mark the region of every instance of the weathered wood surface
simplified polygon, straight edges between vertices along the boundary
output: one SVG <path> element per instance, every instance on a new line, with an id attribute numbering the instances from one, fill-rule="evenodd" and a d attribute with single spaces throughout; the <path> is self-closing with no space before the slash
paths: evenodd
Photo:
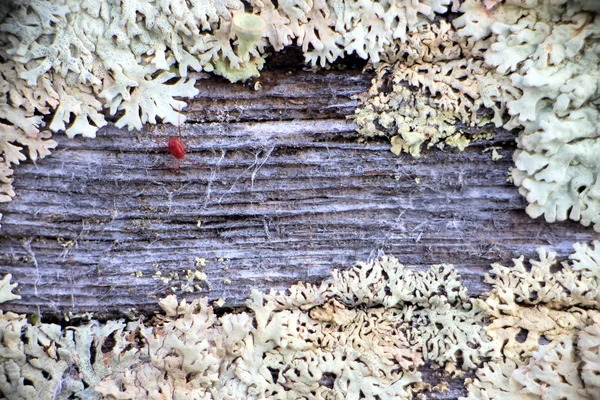
<path id="1" fill-rule="evenodd" d="M 465 152 L 429 150 L 420 158 L 393 155 L 386 140 L 358 144 L 353 123 L 346 118 L 358 104 L 350 97 L 367 89 L 370 81 L 357 70 L 316 74 L 275 70 L 263 73 L 261 90 L 208 77 L 197 84 L 201 92 L 185 112 L 188 119 L 181 132 L 189 143 L 189 159 L 208 168 L 203 170 L 184 163 L 179 174 L 169 172 L 170 155 L 156 145 L 178 131 L 172 126 L 150 126 L 142 132 L 130 132 L 110 127 L 100 130 L 97 139 L 69 139 L 57 134 L 58 150 L 37 164 L 20 165 L 15 174 L 16 200 L 0 206 L 4 216 L 0 233 L 0 276 L 11 272 L 23 299 L 0 306 L 11 311 L 42 313 L 46 319 L 72 312 L 94 311 L 105 317 L 118 317 L 134 308 L 143 313 L 157 310 L 156 298 L 170 293 L 181 281 L 165 283 L 152 277 L 158 269 L 165 275 L 194 268 L 196 257 L 208 260 L 205 269 L 210 290 L 184 294 L 177 290 L 178 296 L 224 298 L 226 307 L 242 306 L 251 289 L 284 289 L 298 281 L 319 282 L 329 277 L 333 268 L 345 268 L 385 253 L 397 256 L 403 264 L 421 269 L 437 263 L 453 263 L 474 296 L 488 290 L 481 280 L 491 262 L 508 263 L 520 254 L 533 257 L 537 246 L 547 246 L 564 256 L 570 253 L 573 241 L 588 241 L 599 236 L 574 222 L 551 224 L 531 219 L 524 213 L 525 202 L 506 180 L 515 141 L 509 133 L 499 133 L 494 141 L 472 144 Z M 450 391 L 436 398 L 452 399 L 463 393 L 461 378 L 450 382 Z M 494 162 L 484 149 L 500 144 L 504 158 Z M 425 373 L 425 380 L 435 384 L 442 378 L 435 372 Z"/>
<path id="2" fill-rule="evenodd" d="M 277 70 L 263 73 L 261 90 L 208 77 L 197 84 L 201 92 L 185 112 L 188 120 L 180 129 L 190 145 L 189 159 L 208 168 L 203 170 L 184 163 L 179 174 L 169 172 L 170 156 L 156 144 L 177 132 L 174 126 L 149 126 L 144 132 L 130 132 L 110 127 L 100 130 L 97 139 L 69 139 L 57 134 L 58 150 L 37 164 L 20 165 L 15 174 L 16 200 L 1 206 L 0 275 L 12 273 L 23 299 L 2 306 L 18 312 L 40 312 L 46 315 L 92 311 L 115 317 L 132 308 L 142 311 L 156 310 L 155 296 L 165 296 L 179 281 L 164 283 L 152 277 L 158 269 L 164 275 L 194 268 L 196 257 L 208 260 L 205 270 L 210 287 L 190 295 L 225 299 L 228 307 L 241 306 L 251 289 L 283 289 L 300 280 L 316 283 L 330 276 L 331 269 L 348 267 L 384 252 L 398 257 L 406 265 L 422 268 L 438 263 L 452 263 L 457 267 L 470 291 L 476 295 L 487 290 L 481 278 L 492 261 L 506 263 L 521 254 L 532 257 L 537 246 L 546 245 L 564 255 L 570 253 L 572 241 L 587 241 L 599 236 L 574 222 L 552 224 L 530 219 L 524 212 L 525 202 L 506 179 L 514 144 L 510 134 L 501 134 L 492 142 L 473 144 L 465 152 L 429 150 L 420 158 L 392 155 L 386 140 L 358 144 L 353 123 L 346 118 L 358 104 L 350 96 L 365 90 L 370 82 L 358 71 L 290 74 Z M 493 162 L 485 147 L 503 145 L 502 160 Z M 139 279 L 130 275 L 141 271 Z"/>

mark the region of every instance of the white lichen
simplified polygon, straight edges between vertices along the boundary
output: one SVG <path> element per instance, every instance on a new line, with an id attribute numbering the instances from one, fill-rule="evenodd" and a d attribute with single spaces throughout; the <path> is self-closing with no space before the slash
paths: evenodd
<path id="1" fill-rule="evenodd" d="M 285 292 L 262 293 L 253 291 L 247 303 L 248 311 L 227 313 L 217 318 L 206 298 L 187 302 L 170 295 L 158 302 L 164 312 L 147 321 L 109 321 L 103 324 L 93 321 L 73 328 L 43 323 L 12 313 L 0 313 L 0 395 L 10 399 L 49 398 L 156 398 L 253 399 L 264 398 L 407 399 L 432 388 L 423 382 L 421 369 L 428 363 L 438 364 L 446 374 L 456 377 L 469 370 L 476 372 L 476 379 L 468 385 L 468 399 L 520 398 L 535 399 L 596 399 L 600 382 L 600 318 L 598 287 L 600 279 L 600 241 L 591 246 L 576 244 L 574 254 L 558 268 L 555 254 L 540 250 L 540 259 L 525 265 L 521 256 L 510 269 L 496 263 L 486 281 L 494 286 L 492 292 L 479 299 L 469 298 L 454 268 L 441 264 L 421 273 L 402 266 L 394 257 L 386 257 L 343 271 L 334 271 L 332 280 L 318 285 L 299 283 Z M 444 384 L 435 387 L 444 391 Z"/>
<path id="2" fill-rule="evenodd" d="M 478 302 L 490 319 L 490 324 L 485 328 L 494 346 L 493 359 L 476 372 L 477 379 L 468 386 L 468 399 L 515 398 L 540 399 L 597 399 L 600 382 L 596 360 L 599 355 L 600 347 L 596 335 L 599 331 L 597 324 L 600 313 L 600 242 L 595 241 L 593 247 L 583 244 L 576 244 L 574 253 L 570 256 L 571 262 L 563 262 L 559 267 L 555 254 L 539 249 L 539 260 L 531 260 L 528 266 L 520 256 L 511 268 L 494 263 L 490 276 L 486 274 L 486 281 L 495 287 L 487 298 Z"/>
<path id="3" fill-rule="evenodd" d="M 593 322 L 581 331 L 578 338 L 577 347 L 582 360 L 581 373 L 581 377 L 592 399 L 596 400 L 600 399 L 600 313 L 591 317 Z"/>
<path id="4" fill-rule="evenodd" d="M 11 292 L 19 285 L 16 283 L 10 284 L 12 276 L 11 274 L 6 274 L 0 281 L 0 303 L 7 302 L 13 300 L 21 299 L 21 296 Z"/>
<path id="5" fill-rule="evenodd" d="M 502 125 L 505 101 L 513 96 L 510 90 L 511 86 L 505 86 L 491 74 L 491 69 L 473 55 L 479 50 L 474 44 L 469 45 L 449 23 L 442 20 L 436 25 L 422 24 L 403 41 L 398 41 L 388 49 L 384 56 L 384 61 L 377 67 L 373 85 L 367 94 L 361 96 L 363 102 L 353 117 L 359 126 L 358 132 L 365 137 L 382 136 L 391 136 L 391 151 L 397 154 L 405 151 L 416 157 L 420 156 L 423 145 L 443 148 L 447 145 L 463 150 L 470 141 L 456 124 L 461 123 L 468 126 L 474 126 L 485 122 L 483 111 L 488 108 L 495 112 L 492 121 L 498 126 Z"/>
<path id="6" fill-rule="evenodd" d="M 497 44 L 488 51 L 485 60 L 499 72 L 510 77 L 512 84 L 523 92 L 518 99 L 506 103 L 512 118 L 510 126 L 524 126 L 524 132 L 519 136 L 518 143 L 521 150 L 515 152 L 514 159 L 517 168 L 513 170 L 513 179 L 530 204 L 527 208 L 528 214 L 534 218 L 543 215 L 548 222 L 570 219 L 581 222 L 584 226 L 593 225 L 596 231 L 600 231 L 600 163 L 597 155 L 600 150 L 600 120 L 598 106 L 600 74 L 600 19 L 594 14 L 579 11 L 576 4 L 568 4 L 566 9 L 557 6 L 524 10 L 518 22 L 518 28 L 509 29 L 498 22 L 495 29 Z"/>
<path id="7" fill-rule="evenodd" d="M 196 96 L 196 77 L 188 71 L 215 72 L 234 82 L 259 76 L 269 47 L 277 51 L 293 43 L 301 47 L 307 63 L 324 66 L 350 53 L 369 60 L 376 67 L 376 77 L 355 118 L 362 136 L 390 136 L 392 151 L 420 155 L 423 146 L 466 148 L 470 141 L 463 128 L 493 122 L 496 127 L 521 128 L 512 179 L 530 203 L 526 211 L 533 217 L 544 215 L 547 221 L 572 219 L 600 230 L 600 166 L 598 162 L 600 77 L 599 42 L 600 22 L 593 1 L 566 0 L 545 4 L 543 0 L 517 1 L 394 0 L 328 1 L 256 1 L 222 0 L 162 2 L 124 2 L 23 0 L 11 5 L 0 27 L 0 120 L 0 154 L 4 165 L 0 171 L 0 201 L 9 201 L 14 195 L 11 184 L 12 166 L 26 159 L 21 150 L 27 146 L 31 160 L 46 156 L 55 145 L 50 132 L 64 131 L 70 136 L 94 137 L 98 129 L 106 125 L 105 112 L 111 116 L 122 113 L 115 125 L 139 130 L 146 123 L 177 123 L 185 99 Z M 52 114 L 48 132 L 41 128 L 42 115 Z M 433 17 L 451 12 L 457 13 L 451 23 Z"/>
<path id="8" fill-rule="evenodd" d="M 520 130 L 512 177 L 520 192 L 528 201 L 527 213 L 534 218 L 543 215 L 548 222 L 573 219 L 600 232 L 600 126 L 599 102 L 600 92 L 600 19 L 588 2 L 574 1 L 545 2 L 541 0 L 500 2 L 467 0 L 460 5 L 458 18 L 453 19 L 451 25 L 442 20 L 434 25 L 422 20 L 415 31 L 387 46 L 369 92 L 364 96 L 354 118 L 359 126 L 358 132 L 365 137 L 389 136 L 393 153 L 406 152 L 419 157 L 424 146 L 451 146 L 462 149 L 470 142 L 460 127 L 494 123 L 495 127 Z"/>
<path id="9" fill-rule="evenodd" d="M 301 283 L 290 288 L 289 292 L 252 293 L 248 303 L 249 312 L 230 313 L 217 318 L 206 299 L 178 302 L 173 295 L 159 301 L 164 313 L 148 323 L 113 321 L 102 324 L 93 321 L 85 325 L 63 329 L 56 325 L 40 323 L 31 326 L 24 316 L 9 313 L 0 315 L 0 394 L 12 399 L 29 398 L 36 392 L 42 398 L 74 396 L 80 398 L 153 398 L 157 396 L 231 399 L 250 398 L 291 398 L 408 399 L 425 388 L 419 370 L 427 360 L 441 365 L 458 363 L 465 369 L 474 369 L 491 348 L 482 329 L 483 315 L 468 296 L 456 273 L 449 265 L 435 266 L 425 272 L 416 272 L 404 267 L 390 256 L 341 272 L 335 272 L 333 280 L 318 286 Z"/>

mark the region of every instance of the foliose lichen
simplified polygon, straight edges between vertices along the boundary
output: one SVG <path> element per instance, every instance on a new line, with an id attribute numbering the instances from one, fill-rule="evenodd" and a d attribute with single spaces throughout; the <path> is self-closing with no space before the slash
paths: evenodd
<path id="1" fill-rule="evenodd" d="M 292 398 L 407 399 L 434 388 L 422 382 L 421 369 L 427 363 L 442 366 L 447 373 L 474 371 L 477 379 L 467 381 L 468 399 L 524 398 L 531 399 L 596 399 L 600 385 L 600 241 L 590 246 L 577 243 L 570 261 L 558 265 L 555 254 L 540 250 L 538 259 L 525 264 L 522 256 L 509 268 L 495 263 L 486 279 L 494 289 L 482 298 L 469 298 L 453 267 L 441 264 L 421 273 L 404 267 L 394 257 L 386 257 L 343 271 L 334 271 L 332 280 L 319 285 L 298 283 L 285 292 L 262 293 L 253 291 L 247 303 L 248 311 L 226 313 L 218 318 L 206 299 L 179 302 L 172 294 L 159 302 L 163 313 L 148 321 L 92 321 L 87 324 L 62 328 L 56 324 L 32 323 L 23 315 L 0 311 L 0 394 L 11 399 L 43 398 L 190 398 L 223 399 L 256 398 Z"/>
<path id="2" fill-rule="evenodd" d="M 490 323 L 485 327 L 494 347 L 491 360 L 477 371 L 475 380 L 467 386 L 469 393 L 466 399 L 520 398 L 537 399 L 597 399 L 600 376 L 597 360 L 600 355 L 598 341 L 600 310 L 600 242 L 595 241 L 591 247 L 585 244 L 574 244 L 575 252 L 569 257 L 571 261 L 558 264 L 555 254 L 539 249 L 539 260 L 531 260 L 527 266 L 523 258 L 516 259 L 510 268 L 495 263 L 486 279 L 494 288 L 487 298 L 478 300 L 479 305 L 490 318 Z"/>
<path id="3" fill-rule="evenodd" d="M 467 399 L 598 399 L 600 372 L 600 241 L 591 245 L 577 244 L 569 262 L 558 263 L 555 254 L 539 249 L 539 259 L 525 263 L 522 256 L 509 268 L 496 263 L 485 279 L 494 289 L 480 298 L 469 297 L 455 270 L 449 265 L 436 265 L 421 273 L 402 266 L 395 258 L 385 256 L 345 271 L 333 271 L 333 279 L 318 285 L 299 283 L 282 292 L 261 293 L 254 290 L 247 302 L 247 310 L 216 315 L 206 298 L 187 302 L 172 295 L 158 302 L 164 312 L 149 320 L 96 322 L 66 327 L 29 320 L 23 315 L 0 311 L 0 395 L 11 399 L 46 398 L 94 398 L 137 399 L 156 398 L 255 399 L 262 398 L 409 399 L 435 389 L 422 381 L 422 367 L 436 365 L 455 378 L 468 371 L 475 374 L 476 380 L 467 379 Z"/>
<path id="4" fill-rule="evenodd" d="M 474 370 L 492 348 L 483 329 L 483 314 L 474 301 L 468 298 L 456 272 L 448 265 L 434 266 L 424 273 L 404 268 L 393 256 L 384 258 L 344 271 L 336 271 L 332 281 L 317 285 L 299 283 L 285 292 L 260 293 L 254 290 L 248 302 L 248 312 L 229 313 L 217 318 L 206 299 L 178 302 L 173 294 L 159 303 L 164 312 L 150 321 L 109 321 L 103 324 L 93 321 L 80 326 L 63 328 L 54 324 L 29 324 L 26 316 L 0 312 L 0 394 L 12 399 L 41 398 L 161 398 L 200 398 L 213 399 L 290 398 L 407 399 L 430 387 L 422 382 L 420 369 L 427 362 L 457 365 L 462 369 Z"/>
<path id="5" fill-rule="evenodd" d="M 10 284 L 12 276 L 11 274 L 6 274 L 0 281 L 0 303 L 8 302 L 9 301 L 19 299 L 22 297 L 11 292 L 19 285 L 16 283 Z"/>
<path id="6" fill-rule="evenodd" d="M 599 160 L 600 92 L 600 23 L 598 3 L 590 0 L 528 1 L 463 0 L 259 1 L 222 0 L 157 2 L 122 1 L 22 0 L 12 3 L 0 26 L 0 201 L 8 201 L 15 195 L 12 186 L 12 167 L 29 158 L 34 161 L 47 155 L 56 145 L 51 133 L 65 130 L 68 136 L 94 137 L 98 129 L 107 124 L 105 114 L 119 116 L 115 126 L 138 130 L 146 123 L 176 123 L 186 104 L 182 99 L 197 95 L 195 71 L 213 72 L 234 81 L 257 77 L 270 47 L 276 52 L 293 43 L 301 47 L 307 64 L 324 66 L 349 53 L 370 60 L 376 73 L 372 88 L 364 97 L 355 117 L 359 133 L 366 137 L 389 135 L 392 151 L 420 155 L 424 146 L 453 146 L 462 149 L 471 141 L 463 127 L 493 123 L 495 128 L 520 129 L 512 179 L 529 202 L 527 213 L 534 218 L 543 215 L 550 222 L 569 218 L 600 231 L 600 164 Z M 48 129 L 42 128 L 42 116 L 48 115 Z"/>
<path id="7" fill-rule="evenodd" d="M 465 0 L 457 10 L 460 15 L 449 24 L 443 20 L 432 23 L 421 21 L 405 40 L 396 40 L 378 66 L 371 90 L 364 96 L 354 118 L 363 137 L 390 136 L 393 153 L 407 152 L 419 157 L 423 146 L 453 146 L 463 150 L 470 140 L 459 127 L 480 125 L 493 121 L 495 128 L 519 129 L 512 177 L 520 192 L 528 201 L 527 213 L 534 218 L 543 215 L 548 222 L 573 219 L 600 232 L 600 114 L 600 2 L 565 0 L 550 2 L 539 0 L 505 2 Z"/>
<path id="8" fill-rule="evenodd" d="M 365 137 L 382 136 L 391 136 L 392 152 L 397 153 L 406 152 L 419 157 L 424 145 L 443 148 L 446 144 L 463 150 L 470 141 L 458 127 L 458 123 L 470 126 L 484 123 L 492 118 L 483 112 L 488 108 L 493 111 L 492 121 L 499 127 L 502 123 L 506 99 L 514 96 L 510 86 L 502 85 L 480 58 L 480 42 L 469 42 L 450 24 L 442 20 L 435 24 L 421 24 L 412 32 L 407 35 L 406 41 L 397 41 L 384 54 L 382 61 L 376 68 L 376 76 L 369 92 L 362 96 L 362 103 L 353 117 L 359 127 L 357 131 Z"/>

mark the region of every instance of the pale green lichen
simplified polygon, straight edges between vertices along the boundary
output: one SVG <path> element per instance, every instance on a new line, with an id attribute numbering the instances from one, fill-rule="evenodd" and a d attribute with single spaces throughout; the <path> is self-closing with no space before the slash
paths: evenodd
<path id="1" fill-rule="evenodd" d="M 36 392 L 40 398 L 133 398 L 140 399 L 157 397 L 223 399 L 258 398 L 289 398 L 408 399 L 428 386 L 421 381 L 420 369 L 427 360 L 441 365 L 458 363 L 465 369 L 476 369 L 491 347 L 484 335 L 482 313 L 467 296 L 456 272 L 449 266 L 435 266 L 425 272 L 416 272 L 404 267 L 391 257 L 384 258 L 341 272 L 334 272 L 333 281 L 321 285 L 299 284 L 291 287 L 288 293 L 274 292 L 265 295 L 254 290 L 247 304 L 250 312 L 232 313 L 217 317 L 205 299 L 187 303 L 170 296 L 160 301 L 164 314 L 147 323 L 115 321 L 99 324 L 93 321 L 85 325 L 63 329 L 53 324 L 30 325 L 24 316 L 8 313 L 0 315 L 0 392 L 11 399 L 30 398 Z"/>
<path id="2" fill-rule="evenodd" d="M 594 400 L 600 399 L 600 313 L 592 317 L 593 322 L 581 331 L 578 338 L 577 347 L 582 360 L 581 373 L 581 377 L 586 387 L 588 392 Z"/>
<path id="3" fill-rule="evenodd" d="M 494 289 L 486 299 L 478 301 L 480 306 L 490 318 L 490 324 L 485 328 L 495 348 L 490 361 L 476 372 L 477 379 L 468 386 L 468 399 L 597 399 L 600 382 L 599 368 L 595 361 L 600 356 L 597 336 L 600 311 L 600 242 L 595 241 L 592 247 L 582 244 L 574 244 L 575 252 L 570 256 L 571 262 L 563 262 L 559 267 L 555 254 L 539 250 L 539 260 L 531 260 L 529 266 L 524 264 L 523 257 L 515 260 L 512 268 L 494 264 L 490 275 L 486 275 L 486 281 L 493 284 Z"/>
<path id="4" fill-rule="evenodd" d="M 593 225 L 596 231 L 600 231 L 600 163 L 597 155 L 600 150 L 600 120 L 598 106 L 600 74 L 600 20 L 592 14 L 578 11 L 577 4 L 570 4 L 565 10 L 557 6 L 523 10 L 518 27 L 510 30 L 498 22 L 495 29 L 497 44 L 487 52 L 486 62 L 495 67 L 497 71 L 510 77 L 513 85 L 523 92 L 518 99 L 507 103 L 509 112 L 513 117 L 508 126 L 524 126 L 524 132 L 519 136 L 518 143 L 521 150 L 515 152 L 514 159 L 517 168 L 512 171 L 513 179 L 530 204 L 527 208 L 528 214 L 534 218 L 543 215 L 548 222 L 570 219 L 581 222 L 584 226 Z M 518 44 L 527 39 L 528 45 Z"/>
<path id="5" fill-rule="evenodd" d="M 20 299 L 22 297 L 11 292 L 15 288 L 19 285 L 16 283 L 11 284 L 10 281 L 13 275 L 10 274 L 6 274 L 0 281 L 0 303 L 8 302 L 8 301 Z"/>
<path id="6" fill-rule="evenodd" d="M 197 94 L 196 77 L 188 76 L 188 70 L 215 72 L 234 82 L 258 77 L 265 61 L 267 47 L 271 44 L 276 52 L 295 42 L 303 48 L 307 62 L 321 65 L 351 53 L 377 61 L 385 46 L 415 27 L 420 14 L 432 19 L 435 13 L 447 10 L 447 0 L 413 0 L 373 2 L 336 1 L 320 2 L 213 0 L 139 2 L 132 0 L 114 2 L 63 0 L 52 2 L 45 0 L 23 0 L 11 4 L 3 14 L 0 28 L 0 120 L 0 201 L 9 201 L 15 194 L 11 185 L 12 166 L 27 159 L 21 152 L 27 146 L 31 161 L 43 157 L 57 144 L 50 137 L 52 132 L 64 131 L 71 137 L 78 135 L 94 137 L 98 129 L 106 125 L 104 109 L 112 116 L 121 114 L 115 126 L 141 130 L 144 123 L 180 123 L 180 112 L 187 104 L 175 97 L 192 98 Z M 40 131 L 41 115 L 52 114 L 48 131 Z"/>
<path id="7" fill-rule="evenodd" d="M 48 80 L 40 79 L 40 85 L 36 88 L 32 88 L 20 83 L 17 73 L 24 70 L 19 64 L 12 61 L 0 64 L 0 197 L 0 202 L 10 201 L 15 195 L 12 185 L 13 166 L 19 164 L 27 159 L 35 161 L 48 155 L 57 143 L 50 139 L 51 135 L 50 131 L 39 131 L 42 120 L 41 114 L 48 114 L 51 108 L 57 106 L 57 100 L 48 91 L 51 86 Z M 28 156 L 27 158 L 22 152 L 26 147 Z"/>
<path id="8" fill-rule="evenodd" d="M 577 243 L 573 256 L 558 269 L 555 254 L 540 250 L 540 259 L 525 265 L 521 256 L 510 269 L 496 263 L 486 281 L 494 286 L 492 292 L 480 299 L 469 298 L 454 268 L 441 264 L 421 273 L 404 267 L 393 257 L 384 257 L 345 271 L 334 271 L 332 280 L 319 285 L 298 283 L 285 292 L 251 293 L 247 312 L 233 312 L 217 317 L 206 299 L 179 302 L 173 295 L 158 302 L 164 313 L 148 321 L 109 321 L 103 324 L 93 321 L 73 328 L 43 323 L 30 324 L 24 316 L 0 312 L 0 394 L 10 399 L 49 398 L 97 398 L 134 399 L 159 398 L 252 399 L 265 398 L 408 399 L 431 388 L 421 380 L 421 370 L 427 362 L 436 364 L 456 377 L 459 371 L 476 371 L 476 379 L 468 385 L 468 399 L 596 399 L 600 382 L 600 294 L 600 241 L 590 246 Z"/>
<path id="9" fill-rule="evenodd" d="M 517 168 L 512 170 L 513 181 L 528 201 L 527 213 L 534 218 L 543 215 L 548 222 L 572 219 L 600 231 L 600 132 L 600 113 L 598 109 L 600 96 L 600 20 L 588 2 L 574 1 L 545 2 L 541 0 L 502 2 L 465 0 L 458 10 L 461 15 L 453 20 L 451 26 L 443 21 L 432 25 L 423 21 L 415 32 L 389 46 L 376 70 L 376 77 L 368 94 L 364 95 L 354 118 L 359 127 L 357 131 L 366 137 L 391 136 L 391 150 L 398 154 L 404 151 L 418 157 L 424 146 L 453 146 L 462 150 L 470 141 L 456 125 L 472 126 L 492 122 L 498 127 L 522 130 L 517 140 L 520 149 L 513 156 Z"/>
<path id="10" fill-rule="evenodd" d="M 513 154 L 516 167 L 512 172 L 513 180 L 529 203 L 527 213 L 534 218 L 543 215 L 550 222 L 572 219 L 600 231 L 600 164 L 596 155 L 600 148 L 600 122 L 598 108 L 600 69 L 599 48 L 600 21 L 595 14 L 583 11 L 581 2 L 572 1 L 552 3 L 540 8 L 538 0 L 524 5 L 507 4 L 496 8 L 488 13 L 492 17 L 489 26 L 491 45 L 484 54 L 486 64 L 495 69 L 495 73 L 509 78 L 513 86 L 522 93 L 516 98 L 506 102 L 508 113 L 513 117 L 504 125 L 509 128 L 524 127 L 517 141 L 520 149 Z"/>
<path id="11" fill-rule="evenodd" d="M 493 122 L 498 126 L 502 124 L 505 102 L 513 96 L 509 87 L 501 85 L 501 81 L 494 77 L 482 60 L 476 58 L 480 43 L 469 44 L 449 23 L 442 20 L 436 25 L 420 24 L 414 33 L 409 33 L 405 42 L 398 41 L 383 55 L 383 62 L 379 64 L 369 92 L 362 96 L 362 105 L 357 109 L 353 118 L 359 126 L 358 132 L 365 137 L 382 136 L 391 136 L 392 152 L 398 154 L 404 151 L 418 157 L 424 145 L 442 148 L 447 145 L 463 150 L 470 141 L 457 126 L 459 122 L 468 126 L 479 125 L 483 120 L 483 109 L 490 108 L 494 113 Z"/>
<path id="12" fill-rule="evenodd" d="M 231 31 L 234 33 L 237 39 L 237 46 L 239 57 L 245 62 L 249 61 L 251 57 L 250 53 L 253 49 L 258 41 L 266 34 L 266 22 L 259 16 L 245 13 L 243 14 L 236 14 L 232 19 Z"/>
<path id="13" fill-rule="evenodd" d="M 377 77 L 355 116 L 359 133 L 367 137 L 389 135 L 392 151 L 420 155 L 424 146 L 465 148 L 471 139 L 461 126 L 479 126 L 492 121 L 496 127 L 525 129 L 519 136 L 513 179 L 530 203 L 527 211 L 533 218 L 542 215 L 549 221 L 572 219 L 600 230 L 600 165 L 597 161 L 600 87 L 599 22 L 592 1 L 563 0 L 546 4 L 541 0 L 519 1 L 434 0 L 294 1 L 254 1 L 226 0 L 162 2 L 124 2 L 23 0 L 12 5 L 0 27 L 0 57 L 5 61 L 0 69 L 0 148 L 4 165 L 0 171 L 0 202 L 15 196 L 11 184 L 12 165 L 24 160 L 21 147 L 28 147 L 31 160 L 43 157 L 55 146 L 48 131 L 40 131 L 41 115 L 52 114 L 49 131 L 92 137 L 106 122 L 103 110 L 112 116 L 123 113 L 115 125 L 139 130 L 144 123 L 176 123 L 186 102 L 174 97 L 194 97 L 196 77 L 187 75 L 189 70 L 215 72 L 234 82 L 259 76 L 269 45 L 276 51 L 294 43 L 301 47 L 307 63 L 322 66 L 352 52 L 374 63 Z M 434 15 L 455 12 L 451 23 Z"/>

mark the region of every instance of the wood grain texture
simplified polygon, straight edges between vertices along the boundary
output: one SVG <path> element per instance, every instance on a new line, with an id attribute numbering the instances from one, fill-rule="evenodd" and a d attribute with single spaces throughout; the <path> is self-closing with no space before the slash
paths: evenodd
<path id="1" fill-rule="evenodd" d="M 564 256 L 570 252 L 572 242 L 595 239 L 598 234 L 575 223 L 548 224 L 525 216 L 525 202 L 506 179 L 514 144 L 510 134 L 500 133 L 494 142 L 477 143 L 463 151 L 430 149 L 420 158 L 393 155 L 386 140 L 358 144 L 352 121 L 346 118 L 357 105 L 351 96 L 368 88 L 369 80 L 358 71 L 315 73 L 276 70 L 263 73 L 261 90 L 208 77 L 198 82 L 200 93 L 185 112 L 188 120 L 180 129 L 189 147 L 188 159 L 207 168 L 203 169 L 184 163 L 179 174 L 169 171 L 170 155 L 158 145 L 176 133 L 176 126 L 150 126 L 142 132 L 130 132 L 110 127 L 100 130 L 97 139 L 68 139 L 58 134 L 59 150 L 36 165 L 20 165 L 15 174 L 16 200 L 1 207 L 4 216 L 0 242 L 0 274 L 12 273 L 23 298 L 10 304 L 10 310 L 57 315 L 68 312 L 92 311 L 115 317 L 134 307 L 143 312 L 156 310 L 155 296 L 167 295 L 180 281 L 165 283 L 151 276 L 159 269 L 163 276 L 194 268 L 196 258 L 206 258 L 207 283 L 192 295 L 225 299 L 228 307 L 243 305 L 250 289 L 283 289 L 298 281 L 318 282 L 330 276 L 331 269 L 348 267 L 384 252 L 398 257 L 403 264 L 422 269 L 437 263 L 454 263 L 474 296 L 485 292 L 482 277 L 491 262 L 508 262 L 519 255 L 534 256 L 536 246 L 547 245 Z M 492 162 L 490 153 L 482 151 L 491 145 L 503 145 L 501 161 Z"/>
<path id="2" fill-rule="evenodd" d="M 358 104 L 351 96 L 366 90 L 370 80 L 358 71 L 308 73 L 281 67 L 265 72 L 261 78 L 262 90 L 202 75 L 197 87 L 201 92 L 184 112 L 189 120 L 180 128 L 189 148 L 188 159 L 207 168 L 198 168 L 185 162 L 177 175 L 169 171 L 171 156 L 159 145 L 178 133 L 176 126 L 149 126 L 141 133 L 108 127 L 99 131 L 97 139 L 69 139 L 57 134 L 58 150 L 37 164 L 20 165 L 15 174 L 16 200 L 0 206 L 3 217 L 0 241 L 0 277 L 9 272 L 18 283 L 22 299 L 1 306 L 14 312 L 41 313 L 48 320 L 69 312 L 96 311 L 102 319 L 126 316 L 132 307 L 143 313 L 157 311 L 156 298 L 170 293 L 182 280 L 165 283 L 153 276 L 159 270 L 165 276 L 195 268 L 196 258 L 206 258 L 207 283 L 198 283 L 201 290 L 191 293 L 174 292 L 189 299 L 199 296 L 226 300 L 224 311 L 244 304 L 250 290 L 285 289 L 297 281 L 320 282 L 335 268 L 346 268 L 384 253 L 393 255 L 406 265 L 422 270 L 435 263 L 454 263 L 473 296 L 486 292 L 482 277 L 492 262 L 508 263 L 521 254 L 533 258 L 537 246 L 547 246 L 566 257 L 574 241 L 589 241 L 599 236 L 575 222 L 552 224 L 530 219 L 524 212 L 526 202 L 506 180 L 514 146 L 513 135 L 499 131 L 493 141 L 475 143 L 464 151 L 429 149 L 419 159 L 391 154 L 387 140 L 358 143 L 352 121 L 347 118 Z M 464 393 L 463 379 L 450 380 L 450 391 L 430 398 L 453 399 Z M 425 371 L 424 380 L 433 384 L 446 379 L 434 371 Z M 501 146 L 502 160 L 493 162 L 488 147 Z"/>

